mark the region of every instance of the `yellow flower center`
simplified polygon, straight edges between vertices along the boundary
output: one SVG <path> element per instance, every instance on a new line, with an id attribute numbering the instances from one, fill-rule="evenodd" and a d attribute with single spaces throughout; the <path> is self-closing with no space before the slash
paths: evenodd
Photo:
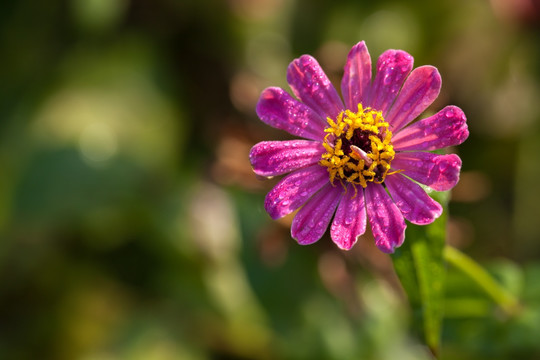
<path id="1" fill-rule="evenodd" d="M 364 109 L 361 104 L 358 104 L 358 112 L 355 113 L 349 110 L 342 111 L 335 120 L 327 118 L 329 126 L 323 130 L 327 133 L 324 139 L 323 145 L 327 151 L 322 157 L 319 163 L 328 169 L 331 184 L 337 177 L 344 186 L 344 181 L 366 188 L 368 182 L 383 183 L 390 168 L 390 163 L 394 158 L 395 152 L 391 143 L 392 132 L 388 129 L 389 124 L 384 121 L 381 111 L 376 111 L 368 107 Z"/>

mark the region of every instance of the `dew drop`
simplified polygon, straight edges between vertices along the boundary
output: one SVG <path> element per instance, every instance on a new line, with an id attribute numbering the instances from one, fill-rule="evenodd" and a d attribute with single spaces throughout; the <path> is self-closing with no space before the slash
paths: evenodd
<path id="1" fill-rule="evenodd" d="M 452 110 L 447 110 L 445 113 L 445 115 L 447 118 L 451 118 L 454 114 Z"/>
<path id="2" fill-rule="evenodd" d="M 300 194 L 300 196 L 304 197 L 308 195 L 308 192 L 306 191 L 302 191 Z"/>
<path id="3" fill-rule="evenodd" d="M 288 206 L 290 203 L 290 201 L 289 200 L 285 200 L 281 203 L 283 207 L 284 206 Z"/>
<path id="4" fill-rule="evenodd" d="M 443 172 L 447 171 L 450 165 L 448 162 L 440 162 L 439 165 L 439 169 L 442 173 Z"/>

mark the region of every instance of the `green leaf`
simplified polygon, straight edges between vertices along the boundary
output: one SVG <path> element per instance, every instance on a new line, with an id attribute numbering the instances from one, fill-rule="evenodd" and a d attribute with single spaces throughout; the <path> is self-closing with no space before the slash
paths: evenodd
<path id="1" fill-rule="evenodd" d="M 409 299 L 413 313 L 414 326 L 417 331 L 423 334 L 426 343 L 436 357 L 439 352 L 441 328 L 443 315 L 444 295 L 445 265 L 443 256 L 446 234 L 446 214 L 448 198 L 448 192 L 442 192 L 429 194 L 443 206 L 443 213 L 436 221 L 429 225 L 423 226 L 408 224 L 405 241 L 401 248 L 397 249 L 392 258 L 396 272 Z"/>
<path id="2" fill-rule="evenodd" d="M 499 307 L 503 310 L 506 315 L 511 316 L 520 310 L 519 300 L 502 284 L 495 280 L 490 273 L 468 256 L 453 247 L 447 246 L 444 251 L 445 260 L 459 270 L 477 285 L 482 290 L 496 302 Z"/>

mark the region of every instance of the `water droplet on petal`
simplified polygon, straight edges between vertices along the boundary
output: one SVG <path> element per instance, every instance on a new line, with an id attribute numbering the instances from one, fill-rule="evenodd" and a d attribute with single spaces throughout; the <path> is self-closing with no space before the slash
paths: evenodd
<path id="1" fill-rule="evenodd" d="M 445 115 L 447 118 L 451 118 L 454 114 L 452 110 L 447 110 L 445 113 Z"/>
<path id="2" fill-rule="evenodd" d="M 441 171 L 442 172 L 443 172 L 447 171 L 450 165 L 448 162 L 441 162 L 439 163 L 439 167 Z"/>

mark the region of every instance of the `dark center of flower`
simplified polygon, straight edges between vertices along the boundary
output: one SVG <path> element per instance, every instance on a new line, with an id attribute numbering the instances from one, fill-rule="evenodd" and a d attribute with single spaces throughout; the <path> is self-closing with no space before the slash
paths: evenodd
<path id="1" fill-rule="evenodd" d="M 382 183 L 389 171 L 391 162 L 395 155 L 391 141 L 392 134 L 380 111 L 376 111 L 370 108 L 364 108 L 359 103 L 358 112 L 354 113 L 349 110 L 342 111 L 335 120 L 327 118 L 329 126 L 324 130 L 327 134 L 324 139 L 323 145 L 327 151 L 320 160 L 320 164 L 328 169 L 330 180 L 333 184 L 336 177 L 343 183 L 343 181 L 366 187 L 368 182 Z"/>

